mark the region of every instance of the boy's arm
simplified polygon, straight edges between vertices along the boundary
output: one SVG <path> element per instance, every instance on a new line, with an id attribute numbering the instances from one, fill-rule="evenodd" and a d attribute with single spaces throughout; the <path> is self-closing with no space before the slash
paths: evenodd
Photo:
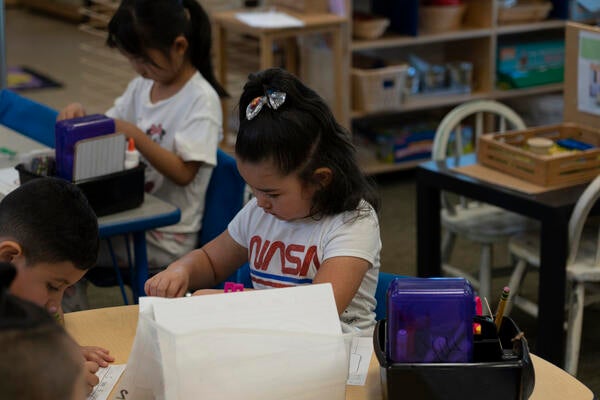
<path id="1" fill-rule="evenodd" d="M 172 152 L 165 149 L 153 141 L 141 130 L 136 125 L 120 119 L 115 119 L 115 128 L 117 132 L 124 133 L 127 138 L 133 138 L 136 148 L 155 169 L 170 180 L 179 185 L 184 186 L 190 183 L 194 178 L 202 162 L 191 161 L 185 162 L 179 156 Z"/>

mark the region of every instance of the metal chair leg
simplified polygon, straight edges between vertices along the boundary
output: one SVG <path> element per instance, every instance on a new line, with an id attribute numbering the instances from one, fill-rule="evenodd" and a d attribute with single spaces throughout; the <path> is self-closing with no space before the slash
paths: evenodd
<path id="1" fill-rule="evenodd" d="M 112 261 L 116 276 L 125 305 L 129 304 L 125 289 L 123 280 L 121 274 L 113 248 L 110 238 L 106 238 L 107 243 L 110 255 Z"/>
<path id="2" fill-rule="evenodd" d="M 519 295 L 521 282 L 523 281 L 527 267 L 527 262 L 523 259 L 519 259 L 513 272 L 511 275 L 508 285 L 511 291 L 508 301 L 505 307 L 504 315 L 509 316 L 514 303 L 514 299 Z"/>
<path id="3" fill-rule="evenodd" d="M 481 246 L 480 260 L 479 281 L 479 293 L 480 297 L 490 299 L 491 289 L 491 281 L 492 259 L 492 244 L 486 245 Z"/>

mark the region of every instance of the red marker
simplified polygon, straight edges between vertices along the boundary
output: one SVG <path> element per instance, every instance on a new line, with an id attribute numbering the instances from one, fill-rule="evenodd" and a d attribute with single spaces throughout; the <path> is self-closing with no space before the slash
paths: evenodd
<path id="1" fill-rule="evenodd" d="M 475 299 L 476 315 L 478 316 L 482 316 L 482 302 L 480 296 L 476 296 Z"/>

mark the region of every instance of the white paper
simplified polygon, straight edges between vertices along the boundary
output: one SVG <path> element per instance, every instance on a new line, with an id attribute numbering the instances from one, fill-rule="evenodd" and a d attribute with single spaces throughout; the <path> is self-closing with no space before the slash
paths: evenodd
<path id="1" fill-rule="evenodd" d="M 126 146 L 126 142 L 124 134 L 111 134 L 78 141 L 75 146 L 75 160 L 73 168 L 73 181 L 78 181 L 105 175 L 124 170 L 124 162 Z"/>
<path id="2" fill-rule="evenodd" d="M 14 168 L 6 168 L 0 169 L 0 198 L 6 195 L 18 187 L 20 183 L 19 178 L 18 171 Z"/>
<path id="3" fill-rule="evenodd" d="M 113 388 L 116 384 L 119 378 L 123 372 L 127 364 L 112 364 L 105 368 L 100 368 L 96 373 L 100 380 L 99 384 L 95 386 L 91 394 L 87 396 L 87 400 L 106 400 L 110 394 Z"/>
<path id="4" fill-rule="evenodd" d="M 223 400 L 238 398 L 313 400 L 317 399 L 344 400 L 348 369 L 350 344 L 353 337 L 342 333 L 331 284 L 317 284 L 290 288 L 261 290 L 170 299 L 140 297 L 140 315 L 136 336 L 126 372 L 117 390 L 125 390 L 133 398 L 177 399 L 200 398 Z"/>
<path id="5" fill-rule="evenodd" d="M 352 341 L 349 368 L 349 374 L 347 384 L 350 385 L 364 386 L 365 384 L 373 351 L 373 337 L 354 337 Z"/>
<path id="6" fill-rule="evenodd" d="M 304 22 L 283 12 L 271 11 L 259 12 L 237 13 L 236 18 L 249 26 L 261 28 L 276 28 L 299 27 L 304 26 Z"/>
<path id="7" fill-rule="evenodd" d="M 578 78 L 577 99 L 578 110 L 596 115 L 600 115 L 600 34 L 592 32 L 581 31 L 579 35 L 578 66 L 577 76 Z"/>
<path id="8" fill-rule="evenodd" d="M 266 330 L 309 333 L 328 335 L 338 335 L 342 333 L 331 284 L 314 284 L 304 286 L 276 289 L 250 291 L 187 297 L 160 301 L 154 304 L 155 321 L 176 334 L 183 334 L 203 329 L 212 330 L 225 328 Z"/>

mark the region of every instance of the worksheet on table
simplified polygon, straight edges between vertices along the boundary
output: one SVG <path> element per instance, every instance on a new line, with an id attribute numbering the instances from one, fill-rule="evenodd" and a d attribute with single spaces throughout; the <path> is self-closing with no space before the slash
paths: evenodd
<path id="1" fill-rule="evenodd" d="M 350 385 L 364 386 L 365 384 L 373 351 L 373 337 L 354 337 L 352 341 L 349 368 L 349 372 L 347 384 Z"/>
<path id="2" fill-rule="evenodd" d="M 91 394 L 87 396 L 87 400 L 107 400 L 112 390 L 118 381 L 126 366 L 126 364 L 112 364 L 105 368 L 101 368 L 95 373 L 101 381 L 94 388 Z"/>

